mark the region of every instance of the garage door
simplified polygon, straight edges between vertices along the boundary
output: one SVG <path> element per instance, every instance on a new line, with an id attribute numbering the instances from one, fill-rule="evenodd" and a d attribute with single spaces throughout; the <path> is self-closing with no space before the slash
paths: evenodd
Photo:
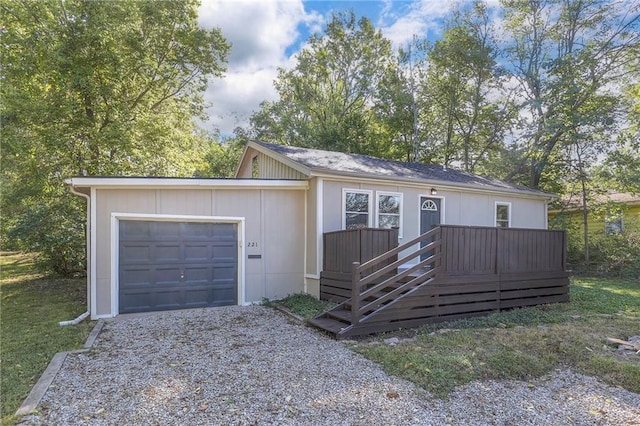
<path id="1" fill-rule="evenodd" d="M 237 232 L 237 224 L 225 223 L 170 222 L 158 221 L 133 221 L 121 220 L 119 224 L 119 313 L 125 313 L 230 305 L 237 304 L 238 249 Z"/>

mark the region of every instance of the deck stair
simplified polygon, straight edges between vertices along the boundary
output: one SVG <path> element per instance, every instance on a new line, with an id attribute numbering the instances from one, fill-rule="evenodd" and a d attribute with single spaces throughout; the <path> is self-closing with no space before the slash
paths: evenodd
<path id="1" fill-rule="evenodd" d="M 353 262 L 351 297 L 342 302 L 332 309 L 308 321 L 310 325 L 320 328 L 338 337 L 347 337 L 381 331 L 381 325 L 376 320 L 381 314 L 418 289 L 431 283 L 440 268 L 440 228 L 436 227 L 415 239 L 394 248 L 364 263 Z M 417 245 L 421 247 L 407 256 L 398 259 L 398 254 Z M 390 329 L 398 328 L 398 325 L 385 319 L 384 322 L 390 324 L 385 328 Z M 413 266 L 403 269 L 402 266 L 417 261 Z"/>

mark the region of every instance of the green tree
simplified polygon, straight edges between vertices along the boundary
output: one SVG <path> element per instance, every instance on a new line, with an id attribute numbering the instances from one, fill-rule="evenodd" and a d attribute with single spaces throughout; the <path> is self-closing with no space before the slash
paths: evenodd
<path id="1" fill-rule="evenodd" d="M 54 271 L 66 273 L 81 267 L 80 254 L 67 240 L 83 241 L 77 234 L 83 219 L 79 201 L 65 192 L 64 178 L 77 175 L 190 175 L 203 167 L 208 144 L 198 131 L 194 118 L 203 112 L 203 93 L 209 76 L 222 76 L 229 47 L 218 29 L 204 30 L 197 27 L 197 1 L 150 1 L 122 2 L 70 0 L 66 1 L 19 1 L 3 0 L 0 4 L 3 26 L 2 32 L 1 107 L 3 203 L 3 244 L 30 250 L 39 250 Z"/>
<path id="2" fill-rule="evenodd" d="M 564 145 L 575 143 L 574 137 L 588 132 L 604 134 L 616 125 L 615 116 L 619 109 L 620 89 L 619 85 L 625 75 L 632 71 L 626 66 L 634 57 L 640 38 L 640 2 L 613 2 L 598 0 L 505 0 L 505 28 L 511 41 L 507 50 L 509 63 L 522 100 L 520 107 L 521 126 L 516 131 L 518 142 L 513 146 L 520 154 L 507 178 L 517 180 L 532 187 L 548 187 L 557 177 L 552 171 L 562 169 L 572 158 L 563 157 Z"/>
<path id="3" fill-rule="evenodd" d="M 428 53 L 429 64 L 423 84 L 422 119 L 427 123 L 428 133 L 424 138 L 423 156 L 430 161 L 435 161 L 448 166 L 453 163 L 460 164 L 463 169 L 470 172 L 483 171 L 493 162 L 503 145 L 504 136 L 514 115 L 513 105 L 503 87 L 502 73 L 497 62 L 499 52 L 485 3 L 477 1 L 469 11 L 456 11 L 442 36 Z"/>
<path id="4" fill-rule="evenodd" d="M 313 35 L 305 48 L 299 53 L 295 67 L 290 70 L 281 69 L 274 84 L 279 96 L 279 101 L 262 103 L 260 111 L 251 117 L 252 135 L 263 140 L 286 144 L 355 153 L 388 156 L 393 150 L 388 129 L 375 107 L 380 101 L 380 92 L 389 78 L 394 78 L 397 64 L 389 41 L 365 18 L 356 21 L 354 12 L 339 14 L 334 14 L 323 35 Z"/>

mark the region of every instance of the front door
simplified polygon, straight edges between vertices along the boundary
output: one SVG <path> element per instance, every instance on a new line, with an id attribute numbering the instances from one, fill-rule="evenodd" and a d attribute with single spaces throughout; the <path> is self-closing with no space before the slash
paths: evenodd
<path id="1" fill-rule="evenodd" d="M 420 197 L 420 234 L 423 234 L 441 223 L 441 198 Z M 433 253 L 427 252 L 421 255 L 421 261 L 428 257 Z M 425 246 L 431 240 L 421 242 L 421 247 Z"/>

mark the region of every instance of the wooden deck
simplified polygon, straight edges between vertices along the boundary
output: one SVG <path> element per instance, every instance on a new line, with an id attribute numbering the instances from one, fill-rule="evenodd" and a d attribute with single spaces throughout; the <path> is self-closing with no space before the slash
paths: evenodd
<path id="1" fill-rule="evenodd" d="M 428 323 L 484 315 L 507 309 L 549 303 L 568 301 L 568 275 L 565 270 L 566 235 L 563 231 L 442 225 L 401 246 L 395 246 L 387 233 L 387 251 L 375 257 L 383 248 L 385 237 L 373 235 L 378 230 L 367 230 L 366 237 L 336 233 L 325 239 L 325 253 L 331 253 L 321 275 L 321 298 L 339 302 L 338 306 L 311 320 L 311 324 L 326 330 L 339 337 L 346 337 L 419 326 Z M 375 249 L 363 248 L 369 241 L 381 241 Z M 346 270 L 348 261 L 351 261 L 350 270 Z M 398 256 L 408 252 L 403 258 Z"/>

